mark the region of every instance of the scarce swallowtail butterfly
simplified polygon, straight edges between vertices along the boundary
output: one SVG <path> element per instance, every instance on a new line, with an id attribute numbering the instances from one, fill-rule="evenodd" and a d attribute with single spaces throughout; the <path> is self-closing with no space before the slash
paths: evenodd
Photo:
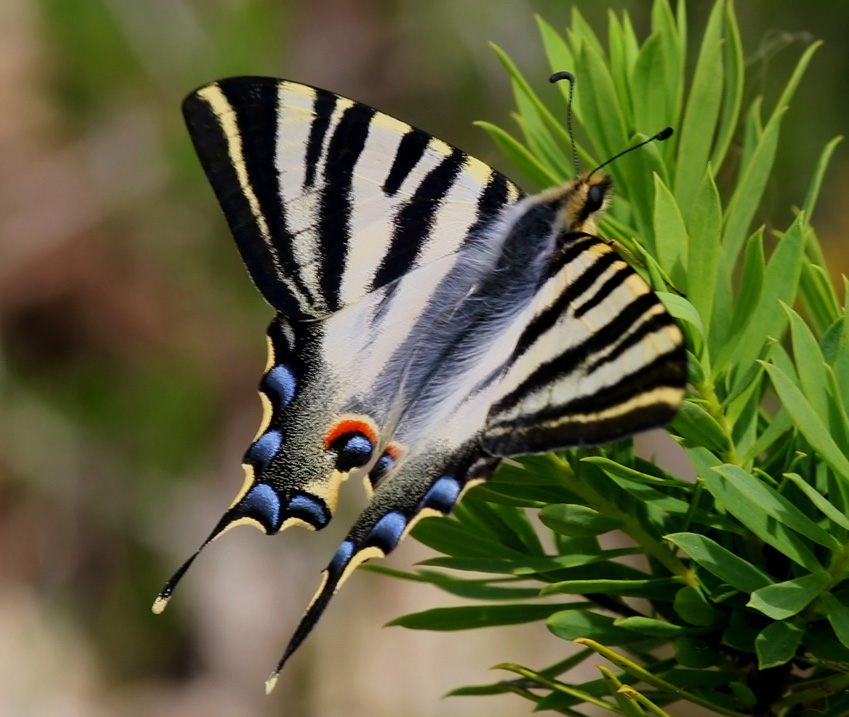
<path id="1" fill-rule="evenodd" d="M 502 457 L 608 442 L 668 422 L 683 399 L 687 361 L 681 331 L 651 289 L 607 243 L 595 236 L 597 221 L 611 193 L 612 180 L 597 170 L 530 197 L 491 167 L 419 129 L 335 93 L 288 81 L 257 77 L 239 77 L 210 83 L 189 95 L 182 106 L 193 144 L 225 215 L 252 281 L 276 312 L 267 331 L 269 358 L 259 389 L 264 411 L 261 427 L 244 457 L 245 483 L 202 547 L 237 524 L 250 524 L 271 535 L 291 526 L 324 529 L 334 514 L 341 481 L 362 477 L 370 500 L 325 569 L 321 585 L 266 686 L 270 692 L 283 665 L 311 631 L 339 587 L 364 560 L 388 555 L 422 515 L 447 515 L 466 488 L 491 476 Z M 161 612 L 197 552 L 172 577 L 155 601 L 154 612 Z"/>

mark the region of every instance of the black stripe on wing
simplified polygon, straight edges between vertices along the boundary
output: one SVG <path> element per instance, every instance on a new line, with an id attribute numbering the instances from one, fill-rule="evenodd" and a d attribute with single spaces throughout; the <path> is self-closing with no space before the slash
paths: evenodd
<path id="1" fill-rule="evenodd" d="M 326 153 L 324 175 L 318 221 L 321 252 L 321 286 L 330 311 L 338 310 L 342 306 L 339 292 L 352 237 L 351 232 L 351 221 L 353 208 L 353 187 L 354 169 L 365 145 L 369 130 L 369 125 L 375 113 L 374 109 L 357 102 L 345 110 L 333 133 Z"/>
<path id="2" fill-rule="evenodd" d="M 196 151 L 235 238 L 242 258 L 252 279 L 263 296 L 271 305 L 289 316 L 302 317 L 312 315 L 307 300 L 308 290 L 297 273 L 287 269 L 295 263 L 291 251 L 291 236 L 286 229 L 286 210 L 280 199 L 277 170 L 274 163 L 278 116 L 278 83 L 258 78 L 238 78 L 209 85 L 188 96 L 183 103 L 183 113 Z"/>
<path id="3" fill-rule="evenodd" d="M 382 188 L 386 195 L 393 196 L 397 193 L 401 185 L 422 158 L 431 138 L 429 134 L 412 127 L 402 138 L 390 169 Z"/>
<path id="4" fill-rule="evenodd" d="M 430 238 L 437 213 L 439 208 L 455 181 L 467 156 L 458 149 L 454 150 L 429 172 L 418 186 L 409 201 L 401 207 L 394 219 L 394 230 L 390 246 L 374 276 L 372 288 L 378 288 L 409 272 L 413 266 L 423 245 Z"/>
<path id="5" fill-rule="evenodd" d="M 553 449 L 592 445 L 613 441 L 667 423 L 677 411 L 678 401 L 662 399 L 667 395 L 679 395 L 686 380 L 686 353 L 683 346 L 659 356 L 652 362 L 633 373 L 625 375 L 621 380 L 594 393 L 562 404 L 552 405 L 528 415 L 522 415 L 510 420 L 494 420 L 487 426 L 487 436 L 484 440 L 485 449 L 495 455 L 508 455 L 545 452 Z M 641 402 L 642 397 L 649 399 L 654 393 L 658 398 Z"/>
<path id="6" fill-rule="evenodd" d="M 324 141 L 338 97 L 330 92 L 317 91 L 314 106 L 315 117 L 311 126 L 305 154 L 306 171 L 304 181 L 304 189 L 311 189 L 315 181 L 315 169 L 320 160 Z"/>
<path id="7" fill-rule="evenodd" d="M 644 294 L 628 305 L 609 323 L 593 333 L 581 343 L 571 346 L 555 357 L 541 362 L 533 373 L 493 406 L 493 413 L 503 412 L 513 408 L 532 394 L 561 379 L 569 376 L 577 370 L 593 356 L 615 346 L 617 342 L 627 334 L 646 312 L 658 304 L 658 300 L 651 294 Z M 536 322 L 532 322 L 520 341 L 520 346 L 533 344 L 542 332 Z M 642 340 L 647 332 L 641 328 L 633 332 L 637 335 L 637 340 Z M 671 317 L 666 324 L 672 324 Z"/>

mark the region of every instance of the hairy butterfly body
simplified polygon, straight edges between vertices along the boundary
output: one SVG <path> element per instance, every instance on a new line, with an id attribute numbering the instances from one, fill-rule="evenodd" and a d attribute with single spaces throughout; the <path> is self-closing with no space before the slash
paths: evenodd
<path id="1" fill-rule="evenodd" d="M 211 83 L 186 98 L 184 112 L 194 145 L 225 214 L 251 278 L 276 313 L 268 329 L 269 361 L 259 389 L 265 413 L 259 432 L 244 457 L 245 485 L 200 549 L 231 526 L 248 522 L 270 535 L 293 525 L 322 529 L 335 511 L 340 482 L 352 476 L 362 479 L 371 499 L 325 570 L 323 582 L 267 685 L 270 691 L 283 664 L 306 637 L 343 581 L 364 560 L 389 554 L 421 515 L 448 514 L 465 488 L 490 476 L 501 457 L 611 441 L 667 422 L 681 401 L 687 371 L 681 332 L 644 281 L 594 232 L 613 183 L 596 171 L 530 197 L 500 174 L 439 139 L 368 107 L 322 90 L 277 79 L 242 77 Z M 168 582 L 153 607 L 161 612 L 196 552 Z"/>

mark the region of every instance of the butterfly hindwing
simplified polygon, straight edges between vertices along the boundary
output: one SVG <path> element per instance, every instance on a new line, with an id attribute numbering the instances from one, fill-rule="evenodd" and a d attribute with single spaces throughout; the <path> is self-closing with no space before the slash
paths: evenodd
<path id="1" fill-rule="evenodd" d="M 266 300 L 280 312 L 295 319 L 323 317 L 408 273 L 414 268 L 459 250 L 464 241 L 522 195 L 516 186 L 488 166 L 424 132 L 362 104 L 319 89 L 288 81 L 259 77 L 242 77 L 214 82 L 189 95 L 182 108 L 197 153 L 223 209 L 249 273 Z"/>
<path id="2" fill-rule="evenodd" d="M 493 455 L 514 455 L 608 442 L 668 422 L 681 402 L 686 378 L 686 358 L 681 332 L 650 287 L 608 244 L 589 234 L 572 235 L 554 257 L 536 297 L 530 318 L 496 390 L 481 444 Z"/>

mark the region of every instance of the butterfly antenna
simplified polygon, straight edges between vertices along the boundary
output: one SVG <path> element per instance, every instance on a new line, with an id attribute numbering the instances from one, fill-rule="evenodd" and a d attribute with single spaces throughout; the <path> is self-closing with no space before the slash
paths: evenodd
<path id="1" fill-rule="evenodd" d="M 587 177 L 587 181 L 594 174 L 601 169 L 624 155 L 645 145 L 653 141 L 663 141 L 672 136 L 673 130 L 671 127 L 667 127 L 650 138 L 619 153 L 604 162 L 591 171 Z"/>
<path id="2" fill-rule="evenodd" d="M 578 156 L 575 143 L 572 122 L 572 114 L 573 98 L 576 79 L 573 74 L 567 71 L 561 71 L 550 76 L 549 80 L 552 84 L 562 80 L 567 80 L 570 86 L 567 105 L 567 131 L 571 143 L 573 159 L 573 163 L 575 167 L 576 173 L 580 174 L 580 169 Z"/>

